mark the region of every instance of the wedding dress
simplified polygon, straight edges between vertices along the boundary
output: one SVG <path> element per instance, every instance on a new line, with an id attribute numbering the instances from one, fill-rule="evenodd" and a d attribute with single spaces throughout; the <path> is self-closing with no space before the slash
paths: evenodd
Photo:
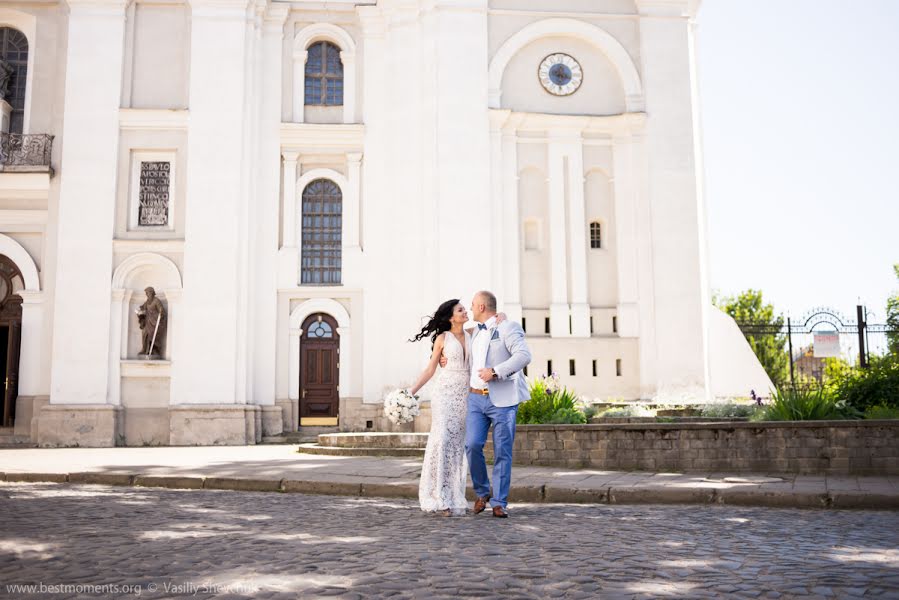
<path id="1" fill-rule="evenodd" d="M 450 332 L 445 333 L 443 355 L 447 358 L 447 365 L 439 371 L 436 382 L 436 388 L 431 401 L 432 421 L 422 469 L 419 491 L 420 506 L 423 511 L 443 511 L 448 509 L 452 515 L 463 515 L 467 510 L 465 491 L 468 474 L 468 466 L 464 448 L 466 415 L 471 373 L 467 353 L 456 337 Z M 469 348 L 470 335 L 465 332 L 465 344 Z"/>

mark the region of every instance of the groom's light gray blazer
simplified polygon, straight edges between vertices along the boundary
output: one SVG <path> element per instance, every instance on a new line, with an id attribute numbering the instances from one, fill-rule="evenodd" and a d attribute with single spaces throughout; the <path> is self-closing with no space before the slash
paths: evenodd
<path id="1" fill-rule="evenodd" d="M 518 323 L 507 320 L 494 327 L 485 330 L 475 329 L 471 338 L 473 344 L 478 335 L 490 335 L 485 368 L 493 368 L 497 375 L 497 379 L 488 382 L 489 398 L 496 407 L 507 407 L 514 406 L 528 399 L 529 393 L 523 370 L 532 360 L 531 353 L 525 339 L 525 333 Z"/>

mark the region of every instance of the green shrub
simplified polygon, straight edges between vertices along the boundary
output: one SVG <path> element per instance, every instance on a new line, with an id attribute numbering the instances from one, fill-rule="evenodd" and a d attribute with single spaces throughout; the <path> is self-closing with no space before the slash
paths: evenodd
<path id="1" fill-rule="evenodd" d="M 827 390 L 837 398 L 844 400 L 847 404 L 860 411 L 864 411 L 873 406 L 899 408 L 899 356 L 895 355 L 871 356 L 869 368 L 865 369 L 855 368 L 835 368 L 828 372 Z"/>
<path id="2" fill-rule="evenodd" d="M 866 419 L 899 419 L 899 407 L 892 407 L 880 405 L 866 408 L 864 415 Z"/>
<path id="3" fill-rule="evenodd" d="M 753 420 L 778 421 L 835 420 L 861 418 L 861 413 L 841 400 L 837 401 L 833 395 L 820 388 L 811 390 L 791 388 L 784 388 L 774 393 L 770 404 L 766 405 L 764 409 L 753 415 Z"/>
<path id="4" fill-rule="evenodd" d="M 622 407 L 613 407 L 599 413 L 599 417 L 656 417 L 656 410 L 652 409 L 640 404 L 631 405 Z"/>
<path id="5" fill-rule="evenodd" d="M 743 418 L 750 417 L 759 409 L 756 405 L 750 404 L 719 403 L 721 404 L 710 404 L 702 407 L 700 411 L 700 416 L 711 418 Z"/>
<path id="6" fill-rule="evenodd" d="M 587 420 L 584 413 L 574 408 L 560 408 L 545 422 L 548 424 L 586 424 Z"/>
<path id="7" fill-rule="evenodd" d="M 517 424 L 575 423 L 587 423 L 583 412 L 578 407 L 578 398 L 572 390 L 560 386 L 557 376 L 554 375 L 534 380 L 529 384 L 530 394 L 530 399 L 518 405 Z M 570 421 L 576 417 L 572 413 L 578 413 L 577 421 Z M 567 421 L 555 421 L 551 419 L 570 419 Z"/>

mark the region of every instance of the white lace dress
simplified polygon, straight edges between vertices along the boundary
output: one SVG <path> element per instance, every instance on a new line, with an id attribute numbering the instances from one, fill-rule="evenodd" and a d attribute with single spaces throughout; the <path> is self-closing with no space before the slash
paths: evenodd
<path id="1" fill-rule="evenodd" d="M 422 469 L 419 491 L 420 506 L 423 511 L 441 511 L 449 509 L 452 515 L 463 515 L 467 509 L 465 491 L 468 474 L 468 466 L 464 448 L 467 401 L 470 384 L 470 368 L 465 349 L 451 332 L 446 332 L 444 340 L 444 354 L 448 360 L 447 365 L 438 372 L 435 391 L 431 399 L 432 422 Z M 466 347 L 469 340 L 469 334 L 465 333 Z"/>

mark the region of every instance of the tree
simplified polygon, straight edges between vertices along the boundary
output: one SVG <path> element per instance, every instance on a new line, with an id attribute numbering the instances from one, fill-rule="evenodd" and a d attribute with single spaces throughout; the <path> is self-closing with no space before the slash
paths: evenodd
<path id="1" fill-rule="evenodd" d="M 775 316 L 774 305 L 764 302 L 761 290 L 749 289 L 736 296 L 726 297 L 716 296 L 713 300 L 718 307 L 735 319 L 752 349 L 775 386 L 779 388 L 788 382 L 789 364 L 789 356 L 785 349 L 786 336 L 779 333 L 784 324 L 783 316 Z"/>
<path id="2" fill-rule="evenodd" d="M 888 298 L 886 307 L 887 319 L 887 324 L 890 331 L 887 334 L 888 353 L 899 356 L 899 291 L 898 291 Z M 899 264 L 894 264 L 893 268 L 898 281 L 899 279 Z"/>

